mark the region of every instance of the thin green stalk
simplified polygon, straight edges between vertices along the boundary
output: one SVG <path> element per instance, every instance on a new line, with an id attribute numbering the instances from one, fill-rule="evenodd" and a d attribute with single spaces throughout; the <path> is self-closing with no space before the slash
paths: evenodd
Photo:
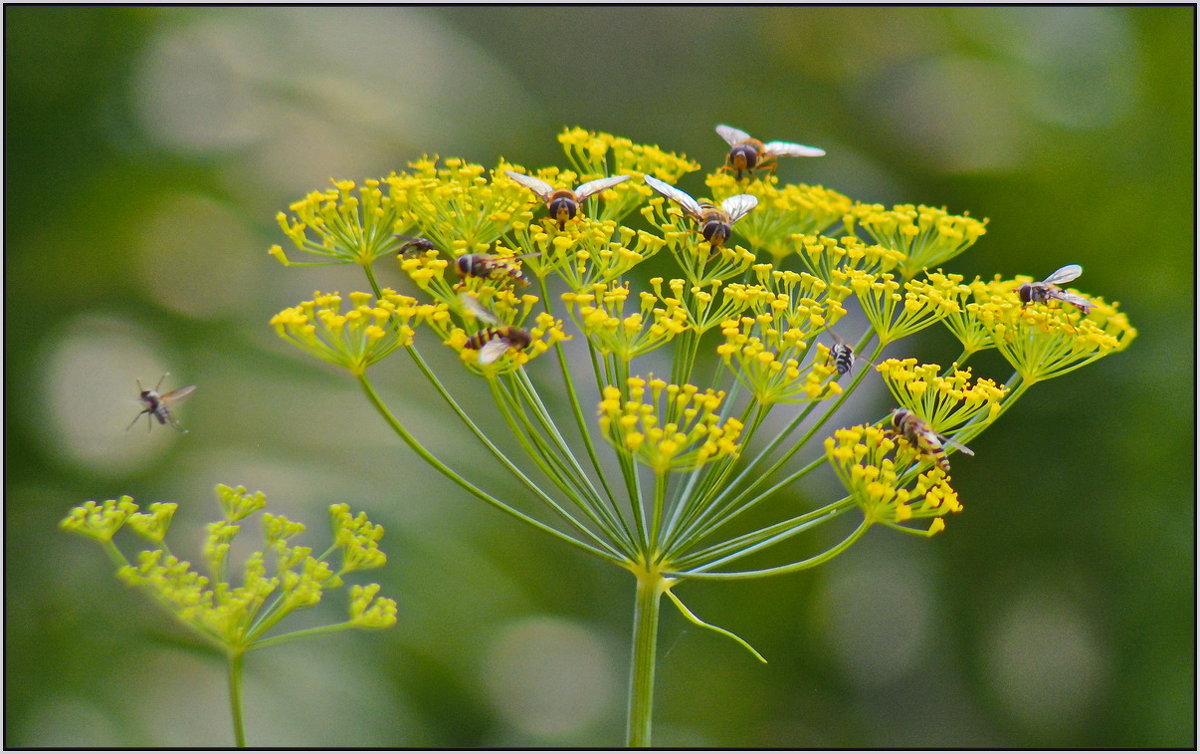
<path id="1" fill-rule="evenodd" d="M 614 541 L 621 541 L 619 537 L 598 520 L 591 505 L 584 500 L 585 495 L 533 428 L 515 403 L 515 399 L 494 380 L 489 382 L 496 404 L 514 437 L 531 460 L 578 509 L 582 511 Z M 578 531 L 614 555 L 619 555 L 618 551 L 572 516 L 557 502 L 547 497 L 545 501 L 556 513 Z"/>
<path id="2" fill-rule="evenodd" d="M 353 624 L 349 620 L 345 622 L 299 630 L 275 636 L 253 643 L 251 648 L 256 650 L 275 646 L 292 641 L 296 639 L 314 636 L 352 628 Z"/>
<path id="3" fill-rule="evenodd" d="M 757 550 L 746 550 L 769 540 L 773 543 L 780 541 L 779 536 L 797 534 L 815 525 L 825 522 L 848 510 L 846 497 L 809 512 L 721 542 L 683 556 L 671 562 L 673 567 L 679 570 L 686 570 L 734 553 L 748 554 Z"/>
<path id="4" fill-rule="evenodd" d="M 242 694 L 241 696 L 243 669 L 243 649 L 230 650 L 228 655 L 229 667 L 228 678 L 231 710 L 235 741 L 235 746 L 242 749 L 246 747 L 243 713 Z"/>
<path id="5" fill-rule="evenodd" d="M 422 459 L 453 482 L 477 498 L 539 530 L 611 562 L 622 563 L 623 559 L 579 540 L 515 509 L 469 482 L 434 456 L 408 432 L 382 401 L 364 373 L 358 376 L 360 385 L 369 400 L 384 420 L 403 441 Z"/>
<path id="6" fill-rule="evenodd" d="M 652 719 L 657 633 L 662 595 L 671 582 L 656 571 L 635 572 L 637 584 L 633 618 L 633 640 L 628 698 L 628 717 L 626 745 L 631 748 L 642 748 L 651 746 Z"/>
<path id="7" fill-rule="evenodd" d="M 558 342 L 555 346 L 557 356 L 567 395 L 582 439 L 591 462 L 606 491 L 610 502 L 615 506 L 615 497 L 606 482 L 604 473 L 591 438 L 589 427 L 584 417 L 573 383 L 562 343 Z M 544 310 L 553 316 L 553 310 L 545 277 L 538 278 Z"/>
<path id="8" fill-rule="evenodd" d="M 506 469 L 512 474 L 531 492 L 553 508 L 554 500 L 539 487 L 497 447 L 465 412 L 433 372 L 415 347 L 410 346 L 406 350 L 430 383 L 432 384 L 452 410 L 472 433 Z"/>
<path id="9" fill-rule="evenodd" d="M 756 570 L 735 572 L 709 572 L 704 570 L 744 555 L 738 553 L 687 571 L 669 572 L 667 576 L 682 579 L 735 580 L 739 579 L 758 578 L 792 573 L 821 565 L 840 554 L 855 542 L 870 528 L 871 522 L 865 518 L 858 527 L 843 541 L 826 551 L 814 557 L 777 567 Z"/>

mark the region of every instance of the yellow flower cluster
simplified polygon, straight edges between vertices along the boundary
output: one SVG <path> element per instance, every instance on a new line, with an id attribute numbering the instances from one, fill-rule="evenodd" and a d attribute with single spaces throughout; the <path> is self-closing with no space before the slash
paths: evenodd
<path id="1" fill-rule="evenodd" d="M 894 206 L 890 211 L 880 204 L 859 204 L 854 207 L 848 220 L 848 229 L 855 222 L 878 243 L 902 253 L 906 257 L 899 270 L 904 279 L 910 279 L 923 270 L 936 266 L 960 254 L 976 242 L 986 231 L 987 220 L 980 221 L 967 215 L 954 215 L 941 208 L 907 204 Z"/>
<path id="2" fill-rule="evenodd" d="M 989 422 L 999 414 L 1003 399 L 1009 390 L 988 378 L 979 378 L 972 383 L 970 369 L 956 370 L 946 376 L 940 375 L 941 367 L 935 364 L 919 364 L 915 358 L 885 360 L 876 367 L 899 405 L 910 410 L 937 432 L 943 435 L 975 420 Z"/>
<path id="3" fill-rule="evenodd" d="M 342 297 L 337 293 L 328 294 L 314 293 L 314 299 L 283 310 L 269 320 L 280 336 L 324 360 L 346 368 L 357 375 L 398 348 L 412 344 L 414 331 L 409 322 L 413 317 L 428 314 L 429 307 L 418 307 L 415 299 L 384 288 L 381 298 L 372 302 L 371 294 L 356 292 L 349 294 L 351 306 L 346 312 L 341 311 Z"/>
<path id="4" fill-rule="evenodd" d="M 619 387 L 605 386 L 598 410 L 601 431 L 619 451 L 628 453 L 657 472 L 694 469 L 712 460 L 735 455 L 741 450 L 737 442 L 743 428 L 742 422 L 734 418 L 721 419 L 718 412 L 725 397 L 724 391 L 700 390 L 692 385 L 674 385 L 651 375 L 645 378 L 635 376 L 628 379 L 625 394 Z"/>
<path id="5" fill-rule="evenodd" d="M 663 306 L 658 306 L 659 298 L 645 291 L 639 293 L 640 311 L 626 315 L 623 309 L 630 294 L 630 284 L 594 283 L 589 290 L 562 294 L 573 318 L 588 339 L 600 352 L 614 355 L 618 360 L 627 361 L 660 347 L 689 328 L 688 311 L 674 298 L 663 300 Z"/>
<path id="6" fill-rule="evenodd" d="M 410 171 L 391 175 L 385 179 L 394 197 L 403 197 L 413 224 L 443 252 L 456 256 L 475 250 L 485 249 L 493 242 L 501 237 L 514 222 L 531 222 L 533 217 L 530 191 L 505 176 L 503 170 L 514 167 L 503 162 L 493 171 L 491 181 L 486 176 L 488 171 L 481 165 L 454 158 L 444 158 L 439 166 L 437 157 L 426 157 L 409 164 Z"/>
<path id="7" fill-rule="evenodd" d="M 949 485 L 946 475 L 935 467 L 921 474 L 910 487 L 902 483 L 900 471 L 907 467 L 912 459 L 906 456 L 912 452 L 897 444 L 884 429 L 867 424 L 838 430 L 825 441 L 825 454 L 831 466 L 869 522 L 877 522 L 908 533 L 931 536 L 945 528 L 944 515 L 962 510 L 957 494 Z M 901 525 L 907 520 L 932 519 L 927 529 L 915 529 Z"/>
<path id="8" fill-rule="evenodd" d="M 381 567 L 386 564 L 386 555 L 379 549 L 378 544 L 384 533 L 383 526 L 370 523 L 364 511 L 353 517 L 347 504 L 336 504 L 329 507 L 335 544 L 342 552 L 342 567 L 340 573 Z"/>
<path id="9" fill-rule="evenodd" d="M 717 203 L 732 195 L 748 193 L 759 198 L 757 207 L 736 224 L 737 231 L 756 252 L 766 252 L 777 262 L 794 252 L 791 236 L 800 234 L 814 236 L 829 233 L 853 207 L 853 201 L 840 193 L 823 187 L 800 184 L 787 184 L 780 186 L 777 177 L 772 175 L 750 182 L 738 181 L 733 174 L 726 172 L 715 172 L 706 177 L 706 182 Z"/>
<path id="10" fill-rule="evenodd" d="M 663 239 L 648 232 L 623 226 L 612 220 L 592 220 L 586 223 L 571 223 L 561 232 L 554 225 L 549 229 L 536 225 L 513 231 L 514 247 L 529 255 L 523 263 L 538 276 L 543 277 L 553 271 L 557 272 L 572 290 L 579 291 L 595 283 L 614 280 L 658 253 L 666 243 Z"/>
<path id="11" fill-rule="evenodd" d="M 281 212 L 275 216 L 280 227 L 298 249 L 331 260 L 326 262 L 308 263 L 291 262 L 279 245 L 272 246 L 269 253 L 285 265 L 338 264 L 354 263 L 364 265 L 385 254 L 394 252 L 402 244 L 393 236 L 406 228 L 408 215 L 406 198 L 383 193 L 381 180 L 369 179 L 360 187 L 350 180 L 333 181 L 333 187 L 324 191 L 313 192 L 288 207 L 292 214 Z"/>
<path id="12" fill-rule="evenodd" d="M 682 155 L 663 150 L 656 146 L 635 144 L 630 139 L 578 128 L 568 128 L 557 136 L 570 164 L 579 175 L 581 182 L 611 175 L 632 175 L 633 179 L 613 187 L 595 218 L 601 220 L 620 220 L 624 218 L 651 195 L 651 191 L 641 179 L 642 175 L 649 174 L 672 184 L 685 174 L 700 169 L 699 164 Z"/>
<path id="13" fill-rule="evenodd" d="M 832 363 L 824 346 L 819 346 L 817 355 L 805 368 L 801 366 L 810 348 L 812 331 L 801 327 L 788 326 L 783 316 L 768 312 L 723 321 L 721 332 L 726 341 L 717 347 L 717 352 L 736 379 L 747 387 L 756 400 L 764 405 L 809 400 L 819 400 L 840 394 L 841 388 L 833 379 L 837 374 L 836 366 Z"/>
<path id="14" fill-rule="evenodd" d="M 1064 304 L 1023 306 L 1014 290 L 1022 283 L 1031 282 L 1031 278 L 1019 277 L 1013 281 L 997 281 L 990 286 L 989 292 L 971 313 L 990 334 L 996 347 L 1025 381 L 1034 382 L 1058 377 L 1112 353 L 1123 351 L 1137 335 L 1137 330 L 1130 325 L 1127 316 L 1118 310 L 1116 303 L 1110 304 L 1097 297 L 1087 296 L 1093 307 L 1087 316 L 1074 307 Z"/>
<path id="15" fill-rule="evenodd" d="M 970 300 L 957 311 L 948 313 L 942 322 L 958 339 L 963 345 L 964 350 L 968 355 L 984 350 L 996 347 L 990 331 L 980 319 L 978 314 L 980 303 L 989 301 L 993 295 L 1004 295 L 1012 292 L 1012 284 L 998 279 L 988 282 L 977 278 L 966 285 L 970 292 Z"/>
<path id="16" fill-rule="evenodd" d="M 912 334 L 941 320 L 962 308 L 961 300 L 969 291 L 968 287 L 961 284 L 962 276 L 953 274 L 945 275 L 939 272 L 927 273 L 925 280 L 911 280 L 901 283 L 890 273 L 873 274 L 857 270 L 850 272 L 849 284 L 883 345 Z"/>
<path id="17" fill-rule="evenodd" d="M 788 239 L 801 262 L 808 271 L 822 280 L 830 281 L 845 279 L 847 273 L 856 270 L 871 272 L 889 272 L 905 261 L 902 253 L 881 245 L 868 245 L 850 234 L 837 239 L 821 235 L 795 234 Z"/>

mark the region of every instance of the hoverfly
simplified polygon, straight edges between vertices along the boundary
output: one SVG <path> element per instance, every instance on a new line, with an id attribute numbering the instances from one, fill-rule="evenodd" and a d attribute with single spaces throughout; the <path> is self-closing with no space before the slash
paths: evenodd
<path id="1" fill-rule="evenodd" d="M 722 169 L 736 172 L 739 181 L 744 173 L 759 169 L 774 173 L 777 156 L 823 156 L 826 152 L 821 149 L 788 142 L 774 141 L 765 143 L 752 137 L 744 131 L 725 125 L 718 125 L 715 130 L 731 147 L 726 157 L 726 166 Z"/>
<path id="2" fill-rule="evenodd" d="M 871 364 L 871 360 L 856 354 L 851 347 L 839 336 L 831 330 L 826 331 L 836 343 L 830 350 L 830 355 L 837 369 L 839 378 L 850 372 L 855 362 L 861 360 Z"/>
<path id="3" fill-rule="evenodd" d="M 481 366 L 495 362 L 511 348 L 522 351 L 532 343 L 532 337 L 528 331 L 515 326 L 501 325 L 497 317 L 480 303 L 477 298 L 464 292 L 460 294 L 460 298 L 466 309 L 482 322 L 491 325 L 500 325 L 483 329 L 470 336 L 464 343 L 463 348 L 477 351 L 477 361 Z"/>
<path id="4" fill-rule="evenodd" d="M 720 208 L 708 202 L 699 202 L 685 192 L 647 174 L 644 179 L 651 188 L 677 204 L 697 221 L 702 228 L 698 231 L 708 241 L 713 249 L 721 247 L 730 234 L 732 224 L 744 216 L 757 206 L 758 198 L 750 194 L 740 194 L 729 197 L 722 202 Z"/>
<path id="5" fill-rule="evenodd" d="M 945 473 L 949 473 L 950 467 L 945 448 L 952 448 L 972 457 L 974 452 L 964 445 L 941 435 L 935 431 L 923 420 L 905 408 L 896 408 L 891 411 L 891 422 L 895 433 L 900 435 L 912 446 L 922 453 L 932 458 L 936 466 Z"/>
<path id="6" fill-rule="evenodd" d="M 422 237 L 416 237 L 399 234 L 395 234 L 395 238 L 401 239 L 405 241 L 398 251 L 398 256 L 405 256 L 410 253 L 423 253 L 435 249 L 435 245 L 430 239 Z"/>
<path id="7" fill-rule="evenodd" d="M 513 263 L 514 260 L 538 255 L 535 253 L 511 256 L 496 256 L 485 254 L 468 254 L 458 257 L 455 262 L 456 268 L 459 274 L 464 277 L 481 277 L 491 279 L 508 278 L 513 280 L 522 286 L 529 286 L 530 284 L 521 267 Z"/>
<path id="8" fill-rule="evenodd" d="M 575 217 L 584 201 L 591 196 L 614 186 L 630 178 L 629 175 L 610 176 L 583 183 L 573 190 L 567 189 L 557 189 L 539 178 L 507 170 L 506 174 L 518 183 L 534 192 L 548 207 L 550 216 L 559 223 L 560 230 L 564 228 L 566 221 Z"/>
<path id="9" fill-rule="evenodd" d="M 153 389 L 143 389 L 139 378 L 137 382 L 139 391 L 139 399 L 145 406 L 135 417 L 128 427 L 126 432 L 137 422 L 141 415 L 147 415 L 148 423 L 148 433 L 152 428 L 151 417 L 157 419 L 160 424 L 169 424 L 178 431 L 186 433 L 186 429 L 182 428 L 168 409 L 167 404 L 171 402 L 177 402 L 187 397 L 196 389 L 195 385 L 186 386 L 163 394 L 158 393 L 161 382 L 170 373 L 164 373 Z"/>
<path id="10" fill-rule="evenodd" d="M 1030 303 L 1048 303 L 1053 298 L 1075 306 L 1087 316 L 1093 306 L 1091 302 L 1081 296 L 1059 289 L 1056 284 L 1072 281 L 1082 274 L 1082 266 L 1075 264 L 1071 264 L 1058 269 L 1041 282 L 1022 284 L 1018 289 L 1018 294 L 1025 307 Z"/>

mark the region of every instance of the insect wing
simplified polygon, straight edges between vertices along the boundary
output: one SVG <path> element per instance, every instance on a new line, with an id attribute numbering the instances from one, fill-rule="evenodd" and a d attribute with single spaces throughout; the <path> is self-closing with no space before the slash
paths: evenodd
<path id="1" fill-rule="evenodd" d="M 459 298 L 466 309 L 482 322 L 489 324 L 499 324 L 498 318 L 484 306 L 476 297 L 465 292 L 461 292 Z"/>
<path id="2" fill-rule="evenodd" d="M 518 183 L 534 192 L 545 201 L 548 201 L 550 197 L 554 192 L 554 188 L 549 184 L 542 180 L 531 176 L 509 170 L 505 170 L 505 174 Z"/>
<path id="3" fill-rule="evenodd" d="M 497 336 L 490 340 L 479 349 L 477 356 L 477 360 L 480 365 L 485 365 L 490 364 L 496 361 L 505 354 L 510 346 L 509 340 L 501 336 Z"/>
<path id="4" fill-rule="evenodd" d="M 159 399 L 161 403 L 178 402 L 189 396 L 196 388 L 196 385 L 190 385 L 169 392 L 161 395 Z"/>
<path id="5" fill-rule="evenodd" d="M 628 175 L 619 175 L 602 178 L 587 182 L 578 186 L 575 192 L 577 200 L 581 202 L 594 194 L 598 193 L 614 186 L 632 177 Z"/>
<path id="6" fill-rule="evenodd" d="M 764 144 L 765 151 L 773 155 L 779 156 L 810 157 L 823 156 L 826 154 L 824 150 L 819 148 L 787 142 L 778 141 L 774 141 Z"/>
<path id="7" fill-rule="evenodd" d="M 729 145 L 733 146 L 746 141 L 752 140 L 752 137 L 747 133 L 741 130 L 725 125 L 718 125 L 715 130 Z"/>
<path id="8" fill-rule="evenodd" d="M 1071 281 L 1079 277 L 1082 273 L 1082 266 L 1075 264 L 1071 264 L 1063 267 L 1057 270 L 1050 275 L 1042 282 L 1045 284 L 1059 284 Z"/>
<path id="9" fill-rule="evenodd" d="M 952 448 L 968 456 L 974 456 L 974 452 L 969 448 L 961 443 L 938 434 L 937 437 L 945 448 Z"/>
<path id="10" fill-rule="evenodd" d="M 653 189 L 665 197 L 675 202 L 688 213 L 695 217 L 699 217 L 702 211 L 698 202 L 688 194 L 650 175 L 645 175 L 644 180 Z"/>
<path id="11" fill-rule="evenodd" d="M 724 200 L 721 205 L 722 209 L 729 215 L 731 224 L 739 219 L 747 214 L 757 206 L 758 200 L 754 195 L 748 194 L 738 194 L 730 197 Z"/>
<path id="12" fill-rule="evenodd" d="M 1085 314 L 1089 314 L 1094 305 L 1089 300 L 1076 294 L 1065 291 L 1057 290 L 1051 290 L 1048 295 L 1059 300 L 1077 307 Z"/>

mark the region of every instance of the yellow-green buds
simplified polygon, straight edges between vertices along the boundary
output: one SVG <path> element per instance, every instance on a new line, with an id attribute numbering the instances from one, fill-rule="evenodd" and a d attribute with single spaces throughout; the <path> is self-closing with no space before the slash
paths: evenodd
<path id="1" fill-rule="evenodd" d="M 334 523 L 334 548 L 342 551 L 343 567 L 337 571 L 325 560 L 311 556 L 311 547 L 290 547 L 287 540 L 305 531 L 303 525 L 265 512 L 261 514 L 264 540 L 274 559 L 273 573 L 262 551 L 247 556 L 238 585 L 227 576 L 230 547 L 243 528 L 236 523 L 263 509 L 266 501 L 262 492 L 247 494 L 245 488 L 220 485 L 215 490 L 225 517 L 209 525 L 203 552 L 210 576 L 193 570 L 191 564 L 170 554 L 163 543 L 176 505 L 172 503 L 151 503 L 147 513 L 137 513 L 138 507 L 129 496 L 99 505 L 91 501 L 76 508 L 61 522 L 61 528 L 100 540 L 120 565 L 116 574 L 124 582 L 148 592 L 157 603 L 205 639 L 227 651 L 241 652 L 265 642 L 276 643 L 290 636 L 286 634 L 264 639 L 265 633 L 292 611 L 317 604 L 326 590 L 342 586 L 341 576 L 347 572 L 382 566 L 387 560 L 377 546 L 384 529 L 369 522 L 364 513 L 353 517 L 345 504 L 330 507 Z M 376 597 L 379 586 L 353 587 L 349 621 L 329 626 L 325 630 L 353 627 L 378 628 L 394 624 L 396 607 L 393 600 Z M 131 564 L 111 540 L 125 522 L 138 534 L 160 545 L 160 549 L 141 552 Z"/>
<path id="2" fill-rule="evenodd" d="M 920 475 L 911 486 L 901 482 L 899 470 L 906 468 L 912 460 L 911 451 L 895 441 L 886 430 L 873 426 L 860 425 L 838 430 L 825 441 L 825 453 L 830 465 L 870 522 L 877 522 L 908 533 L 930 536 L 944 529 L 944 515 L 961 511 L 962 507 L 944 472 L 935 467 Z M 915 529 L 901 525 L 907 520 L 932 519 L 927 529 Z"/>
<path id="3" fill-rule="evenodd" d="M 110 541 L 114 535 L 138 509 L 131 496 L 123 496 L 117 500 L 108 500 L 98 504 L 93 500 L 73 509 L 67 517 L 60 522 L 60 528 L 105 542 Z"/>
<path id="4" fill-rule="evenodd" d="M 743 428 L 742 422 L 731 417 L 722 421 L 718 412 L 726 394 L 722 391 L 701 391 L 693 385 L 674 385 L 651 375 L 646 378 L 630 377 L 627 381 L 627 393 L 614 386 L 606 386 L 598 409 L 601 432 L 622 452 L 628 453 L 658 472 L 692 469 L 719 458 L 735 455 L 740 449 L 737 440 Z"/>

